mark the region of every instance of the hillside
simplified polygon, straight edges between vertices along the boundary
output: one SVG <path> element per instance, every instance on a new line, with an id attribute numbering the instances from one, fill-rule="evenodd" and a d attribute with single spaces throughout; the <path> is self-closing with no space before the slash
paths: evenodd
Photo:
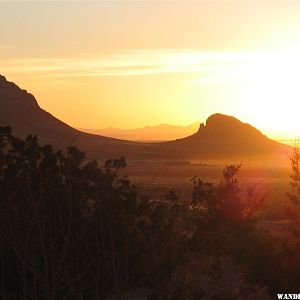
<path id="1" fill-rule="evenodd" d="M 212 155 L 271 155 L 283 154 L 288 151 L 289 147 L 269 139 L 253 126 L 244 123 L 233 117 L 220 114 L 213 115 L 208 118 L 205 125 L 201 124 L 198 132 L 187 137 L 171 141 L 152 144 L 150 143 L 141 143 L 107 137 L 83 132 L 72 127 L 63 122 L 41 108 L 33 95 L 22 89 L 13 83 L 9 82 L 2 76 L 0 76 L 0 126 L 7 125 L 12 126 L 14 134 L 20 137 L 24 137 L 30 134 L 36 134 L 42 143 L 50 143 L 57 149 L 63 149 L 71 145 L 76 145 L 86 152 L 89 157 L 99 157 L 103 158 L 112 157 L 123 155 L 131 159 L 151 159 L 196 158 L 203 155 L 207 156 Z"/>
<path id="2" fill-rule="evenodd" d="M 206 124 L 201 123 L 197 132 L 190 136 L 170 142 L 163 143 L 161 146 L 170 151 L 178 151 L 175 149 L 180 149 L 185 152 L 194 153 L 205 154 L 209 153 L 225 155 L 250 154 L 256 155 L 273 154 L 282 154 L 289 150 L 287 146 L 270 139 L 250 124 L 244 123 L 234 117 L 218 113 L 213 115 L 212 115 L 206 120 Z"/>
<path id="3" fill-rule="evenodd" d="M 20 88 L 14 83 L 7 81 L 5 77 L 0 75 L 0 126 L 8 125 L 12 127 L 14 135 L 23 138 L 30 134 L 37 135 L 42 143 L 51 144 L 58 149 L 63 149 L 72 145 L 76 145 L 86 151 L 89 156 L 103 156 L 107 157 L 111 155 L 125 155 L 134 152 L 135 148 L 140 146 L 131 142 L 95 135 L 84 133 L 68 125 L 41 108 L 32 94 Z"/>

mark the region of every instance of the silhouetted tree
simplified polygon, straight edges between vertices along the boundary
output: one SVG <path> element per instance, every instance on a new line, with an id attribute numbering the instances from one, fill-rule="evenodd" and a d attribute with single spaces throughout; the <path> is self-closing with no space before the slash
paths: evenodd
<path id="1" fill-rule="evenodd" d="M 291 181 L 290 184 L 293 192 L 289 192 L 288 191 L 287 196 L 290 201 L 293 207 L 289 209 L 290 215 L 294 217 L 295 218 L 299 217 L 300 198 L 300 153 L 298 143 L 296 142 L 293 148 L 293 151 L 290 157 L 290 161 L 292 170 L 292 173 L 290 177 Z"/>
<path id="2" fill-rule="evenodd" d="M 50 145 L 40 145 L 36 136 L 30 136 L 23 140 L 13 136 L 9 127 L 0 127 L 0 297 L 5 300 L 16 299 L 117 299 L 128 298 L 131 290 L 145 288 L 157 299 L 210 299 L 223 297 L 237 299 L 256 292 L 251 284 L 264 285 L 272 289 L 276 286 L 283 288 L 295 287 L 297 281 L 288 275 L 287 268 L 291 263 L 284 258 L 288 253 L 297 267 L 296 247 L 280 247 L 277 241 L 258 230 L 252 214 L 244 215 L 245 206 L 241 202 L 240 189 L 237 178 L 240 165 L 232 165 L 225 168 L 220 185 L 206 182 L 197 177 L 193 178 L 193 203 L 179 201 L 174 190 L 167 194 L 167 201 L 155 201 L 150 198 L 139 196 L 127 177 L 119 177 L 119 170 L 126 167 L 125 158 L 108 159 L 101 169 L 96 160 L 87 160 L 84 153 L 72 146 L 64 151 L 54 151 Z M 232 273 L 236 274 L 234 281 L 235 289 L 231 288 Z M 285 274 L 287 280 L 274 272 Z M 296 269 L 292 274 L 297 278 L 298 274 Z M 242 275 L 247 279 L 240 281 Z M 256 272 L 259 267 L 262 271 Z"/>
<path id="3" fill-rule="evenodd" d="M 223 176 L 220 184 L 218 188 L 218 192 L 219 204 L 220 215 L 227 221 L 234 221 L 241 220 L 243 216 L 243 210 L 244 208 L 241 202 L 240 195 L 240 189 L 238 184 L 237 175 L 241 167 L 241 163 L 237 165 L 230 165 L 226 167 L 223 171 Z"/>
<path id="4" fill-rule="evenodd" d="M 178 197 L 174 190 L 169 190 L 165 195 L 165 199 L 168 201 L 174 202 L 178 201 Z"/>

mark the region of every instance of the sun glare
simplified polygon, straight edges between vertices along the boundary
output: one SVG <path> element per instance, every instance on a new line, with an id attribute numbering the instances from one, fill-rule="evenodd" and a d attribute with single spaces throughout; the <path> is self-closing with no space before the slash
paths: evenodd
<path id="1" fill-rule="evenodd" d="M 299 72 L 300 60 L 295 56 L 279 55 L 274 57 L 269 61 L 252 65 L 244 69 L 244 83 L 240 85 L 240 91 L 241 103 L 250 103 L 245 106 L 241 105 L 240 109 L 242 114 L 246 116 L 254 124 L 261 128 L 268 130 L 272 136 L 283 137 L 281 136 L 295 137 L 300 135 L 300 126 L 297 121 L 299 117 L 299 110 L 298 110 L 300 98 L 299 79 Z"/>

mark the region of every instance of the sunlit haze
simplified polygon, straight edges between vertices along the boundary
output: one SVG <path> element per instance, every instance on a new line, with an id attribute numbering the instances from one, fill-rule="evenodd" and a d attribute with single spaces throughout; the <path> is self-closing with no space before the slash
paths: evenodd
<path id="1" fill-rule="evenodd" d="M 186 125 L 196 121 L 204 121 L 210 115 L 217 112 L 232 115 L 255 126 L 272 138 L 292 138 L 300 136 L 299 109 L 300 87 L 300 1 L 215 0 L 211 1 L 99 1 L 63 2 L 59 1 L 45 2 L 0 2 L 0 73 L 35 95 L 41 107 L 73 126 L 83 128 L 97 128 L 110 127 L 130 128 L 167 123 L 177 125 Z"/>

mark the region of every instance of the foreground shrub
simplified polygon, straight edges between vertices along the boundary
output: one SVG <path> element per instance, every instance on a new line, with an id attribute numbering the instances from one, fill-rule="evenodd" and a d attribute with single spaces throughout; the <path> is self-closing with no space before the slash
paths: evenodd
<path id="1" fill-rule="evenodd" d="M 139 293 L 153 299 L 249 299 L 265 299 L 267 288 L 270 293 L 282 289 L 297 288 L 299 273 L 298 237 L 291 243 L 284 244 L 258 226 L 256 211 L 262 201 L 249 205 L 241 199 L 237 175 L 241 165 L 232 165 L 225 168 L 220 184 L 207 183 L 195 177 L 193 183 L 193 200 L 180 202 L 174 190 L 170 191 L 162 202 L 139 196 L 128 179 L 118 175 L 118 171 L 126 166 L 125 158 L 109 159 L 101 169 L 96 161 L 88 161 L 83 153 L 74 147 L 69 147 L 66 152 L 54 151 L 50 145 L 40 146 L 37 137 L 30 136 L 24 141 L 13 136 L 9 127 L 1 127 L 0 132 L 0 293 L 2 299 L 127 299 L 132 295 Z"/>

